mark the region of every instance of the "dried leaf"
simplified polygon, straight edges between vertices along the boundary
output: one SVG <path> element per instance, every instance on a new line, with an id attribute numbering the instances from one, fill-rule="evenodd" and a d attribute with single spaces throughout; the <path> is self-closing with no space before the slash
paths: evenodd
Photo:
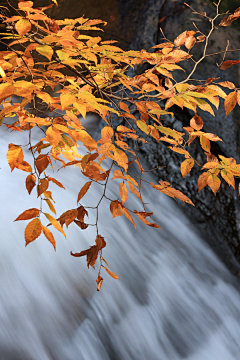
<path id="1" fill-rule="evenodd" d="M 111 277 L 115 279 L 119 279 L 119 278 L 116 274 L 112 272 L 104 266 L 103 266 L 106 271 Z"/>
<path id="2" fill-rule="evenodd" d="M 190 125 L 193 129 L 197 130 L 201 130 L 203 126 L 203 121 L 201 117 L 196 114 L 195 114 L 191 120 L 190 121 Z"/>
<path id="3" fill-rule="evenodd" d="M 32 174 L 30 175 L 28 175 L 26 179 L 26 188 L 29 194 L 31 194 L 32 189 L 33 189 L 36 184 L 36 176 Z"/>
<path id="4" fill-rule="evenodd" d="M 42 231 L 42 227 L 41 222 L 38 218 L 35 218 L 26 226 L 25 231 L 25 236 L 26 246 L 31 242 L 35 240 L 38 236 L 39 237 Z"/>
<path id="5" fill-rule="evenodd" d="M 40 183 L 41 184 L 37 185 L 37 191 L 38 197 L 44 192 L 48 189 L 49 183 L 48 179 L 42 179 L 41 178 Z"/>
<path id="6" fill-rule="evenodd" d="M 226 114 L 226 118 L 234 108 L 236 106 L 237 102 L 237 93 L 238 92 L 234 91 L 230 93 L 225 99 L 224 105 Z"/>
<path id="7" fill-rule="evenodd" d="M 42 225 L 42 227 L 43 233 L 47 239 L 53 246 L 56 252 L 56 243 L 53 235 L 50 230 L 46 227 Z"/>
<path id="8" fill-rule="evenodd" d="M 40 212 L 40 210 L 36 208 L 33 208 L 29 209 L 25 211 L 17 217 L 14 221 L 24 220 L 28 220 L 34 218 L 38 216 Z"/>
<path id="9" fill-rule="evenodd" d="M 78 195 L 77 202 L 78 204 L 80 200 L 81 200 L 88 190 L 92 182 L 93 181 L 88 181 L 90 182 L 85 183 L 83 187 L 81 189 Z"/>
<path id="10" fill-rule="evenodd" d="M 127 201 L 128 197 L 128 193 L 127 188 L 124 182 L 123 182 L 119 184 L 119 190 L 122 202 L 123 203 L 125 203 Z"/>

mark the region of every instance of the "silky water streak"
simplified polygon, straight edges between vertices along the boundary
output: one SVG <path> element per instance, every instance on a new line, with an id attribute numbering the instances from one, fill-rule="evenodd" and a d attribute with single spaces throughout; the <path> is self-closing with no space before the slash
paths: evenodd
<path id="1" fill-rule="evenodd" d="M 26 173 L 16 169 L 11 173 L 6 157 L 8 143 L 27 144 L 29 140 L 21 133 L 8 131 L 2 126 L 0 132 L 0 223 L 1 227 L 0 268 L 0 360 L 182 360 L 238 360 L 240 352 L 240 297 L 235 280 L 199 236 L 189 221 L 179 209 L 174 201 L 143 184 L 144 200 L 151 204 L 155 219 L 162 229 L 150 228 L 136 220 L 137 232 L 125 217 L 111 219 L 108 202 L 104 200 L 99 213 L 99 233 L 105 237 L 107 244 L 104 255 L 112 271 L 118 274 L 120 280 L 114 280 L 103 270 L 104 283 L 100 292 L 96 292 L 97 263 L 95 271 L 87 268 L 85 259 L 70 257 L 70 251 L 78 252 L 95 243 L 96 231 L 93 226 L 83 231 L 72 223 L 66 231 L 67 239 L 53 230 L 56 240 L 56 252 L 43 235 L 25 248 L 24 243 L 24 231 L 27 221 L 12 222 L 16 217 L 28 208 L 39 207 L 39 201 L 34 194 L 29 196 L 25 187 Z M 51 189 L 58 214 L 75 207 L 78 192 L 87 180 L 78 168 L 67 168 L 54 173 L 55 178 L 63 183 L 66 191 L 51 183 Z M 84 205 L 95 206 L 100 197 L 102 188 L 94 183 L 82 201 Z M 118 179 L 109 182 L 107 193 L 112 198 L 119 198 Z M 140 204 L 134 194 L 128 202 L 133 209 L 140 209 Z M 25 150 L 25 159 L 31 162 L 31 157 Z M 149 173 L 148 180 L 155 181 Z"/>

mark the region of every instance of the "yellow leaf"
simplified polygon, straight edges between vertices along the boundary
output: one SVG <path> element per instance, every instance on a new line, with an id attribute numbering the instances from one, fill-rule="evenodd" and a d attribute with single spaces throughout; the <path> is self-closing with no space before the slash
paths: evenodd
<path id="1" fill-rule="evenodd" d="M 46 216 L 46 217 L 55 228 L 59 231 L 66 237 L 65 233 L 62 228 L 61 226 L 56 219 L 51 216 L 50 214 L 46 213 L 43 214 Z"/>
<path id="2" fill-rule="evenodd" d="M 124 151 L 121 150 L 117 148 L 115 148 L 114 153 L 114 159 L 118 164 L 119 165 L 124 168 L 125 171 L 127 171 L 128 165 L 128 158 Z"/>
<path id="3" fill-rule="evenodd" d="M 209 139 L 203 135 L 201 135 L 200 138 L 200 143 L 204 151 L 209 152 L 210 152 L 210 149 L 211 147 Z"/>
<path id="4" fill-rule="evenodd" d="M 215 175 L 214 174 L 210 174 L 208 177 L 207 182 L 208 185 L 211 189 L 216 196 L 216 194 L 220 186 L 221 182 L 219 178 Z"/>
<path id="5" fill-rule="evenodd" d="M 50 230 L 46 227 L 42 225 L 42 229 L 43 233 L 47 239 L 53 246 L 56 252 L 56 245 L 54 237 Z"/>
<path id="6" fill-rule="evenodd" d="M 2 66 L 0 66 L 0 74 L 3 79 L 7 78 L 6 77 L 6 75 L 4 69 L 3 70 Z"/>
<path id="7" fill-rule="evenodd" d="M 181 173 L 183 177 L 184 179 L 189 172 L 190 172 L 194 165 L 194 160 L 191 158 L 189 159 L 184 160 L 181 164 Z"/>
<path id="8" fill-rule="evenodd" d="M 49 61 L 51 61 L 53 53 L 53 50 L 51 46 L 47 45 L 39 45 L 36 47 L 36 51 L 40 54 L 48 58 Z"/>
<path id="9" fill-rule="evenodd" d="M 70 105 L 71 105 L 76 102 L 76 100 L 75 96 L 69 93 L 70 94 L 61 94 L 60 97 L 61 104 L 63 109 L 65 109 Z"/>
<path id="10" fill-rule="evenodd" d="M 53 205 L 49 199 L 44 199 L 48 205 L 49 209 L 56 215 L 56 211 Z"/>
<path id="11" fill-rule="evenodd" d="M 20 36 L 22 37 L 31 30 L 31 22 L 30 24 L 29 20 L 22 18 L 23 19 L 18 20 L 16 24 L 15 23 L 15 27 Z"/>
<path id="12" fill-rule="evenodd" d="M 42 231 L 42 227 L 41 222 L 38 218 L 35 218 L 26 226 L 25 231 L 25 236 L 26 246 L 31 242 L 35 240 L 38 236 L 39 237 Z"/>

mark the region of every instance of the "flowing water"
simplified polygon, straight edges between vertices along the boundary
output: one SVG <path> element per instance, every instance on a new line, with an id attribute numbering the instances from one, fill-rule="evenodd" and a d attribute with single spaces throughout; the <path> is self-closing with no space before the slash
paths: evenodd
<path id="1" fill-rule="evenodd" d="M 57 243 L 56 253 L 43 235 L 25 248 L 24 235 L 25 221 L 12 222 L 20 213 L 29 208 L 40 206 L 34 195 L 28 196 L 24 183 L 27 174 L 15 169 L 12 174 L 6 160 L 7 144 L 11 142 L 22 145 L 21 134 L 2 131 L 0 133 L 0 236 L 1 240 L 0 255 L 0 360 L 7 360 L 231 360 L 238 360 L 240 355 L 240 296 L 233 278 L 200 237 L 189 221 L 171 199 L 144 186 L 143 191 L 146 201 L 152 205 L 149 209 L 154 210 L 155 220 L 163 229 L 150 228 L 137 221 L 137 233 L 130 222 L 122 217 L 111 219 L 108 202 L 104 202 L 100 210 L 99 231 L 106 239 L 107 245 L 103 256 L 108 262 L 111 270 L 119 275 L 119 280 L 114 280 L 103 270 L 104 283 L 100 292 L 96 291 L 97 264 L 96 270 L 87 269 L 85 258 L 72 258 L 69 251 L 78 252 L 94 244 L 96 234 L 94 226 L 82 231 L 73 223 L 67 231 L 67 238 L 53 230 Z M 82 177 L 80 169 L 66 169 L 54 174 L 56 178 L 64 183 L 66 190 L 61 189 L 52 183 L 50 189 L 56 202 L 57 213 L 76 207 L 77 194 L 87 178 Z M 95 205 L 101 195 L 101 188 L 97 183 L 83 199 L 83 205 Z M 118 181 L 113 180 L 106 195 L 113 198 L 118 196 Z M 140 208 L 140 202 L 132 196 L 129 207 Z"/>

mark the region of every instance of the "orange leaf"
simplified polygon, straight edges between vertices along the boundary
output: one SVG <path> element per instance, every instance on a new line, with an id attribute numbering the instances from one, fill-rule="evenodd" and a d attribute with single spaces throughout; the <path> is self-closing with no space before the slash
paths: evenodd
<path id="1" fill-rule="evenodd" d="M 31 242 L 35 240 L 38 236 L 39 237 L 42 231 L 42 227 L 41 222 L 38 218 L 35 218 L 26 226 L 25 231 L 25 236 L 26 246 Z"/>
<path id="2" fill-rule="evenodd" d="M 37 191 L 38 197 L 45 191 L 46 191 L 49 185 L 49 181 L 46 179 L 42 179 L 41 178 L 40 183 L 41 184 L 37 185 Z"/>
<path id="3" fill-rule="evenodd" d="M 203 126 L 203 121 L 201 117 L 196 114 L 195 114 L 191 120 L 190 121 L 190 125 L 193 129 L 197 130 L 201 130 Z"/>
<path id="4" fill-rule="evenodd" d="M 31 22 L 30 24 L 29 20 L 23 18 L 16 22 L 15 27 L 20 36 L 22 37 L 31 30 Z"/>
<path id="5" fill-rule="evenodd" d="M 233 110 L 237 103 L 237 92 L 235 91 L 228 94 L 228 95 L 225 99 L 224 105 L 226 114 L 226 118 L 232 110 Z"/>
<path id="6" fill-rule="evenodd" d="M 26 188 L 29 194 L 30 194 L 32 190 L 36 184 L 36 176 L 31 174 L 32 175 L 28 175 L 26 179 Z"/>
<path id="7" fill-rule="evenodd" d="M 127 188 L 124 182 L 123 182 L 119 184 L 119 190 L 122 202 L 123 203 L 125 203 L 127 201 L 128 197 L 128 193 Z"/>
<path id="8" fill-rule="evenodd" d="M 218 83 L 218 85 L 229 88 L 230 89 L 235 89 L 236 87 L 233 83 L 228 81 L 226 81 Z"/>
<path id="9" fill-rule="evenodd" d="M 24 158 L 22 150 L 20 146 L 15 145 L 11 143 L 11 144 L 8 145 L 7 159 L 10 167 L 11 169 L 12 172 L 16 166 L 16 168 L 23 162 L 23 158 Z"/>
<path id="10" fill-rule="evenodd" d="M 102 284 L 104 279 L 99 275 L 98 274 L 98 279 L 97 277 L 96 281 L 98 285 L 97 291 L 100 291 Z"/>
<path id="11" fill-rule="evenodd" d="M 74 220 L 74 219 L 78 217 L 78 210 L 76 209 L 71 209 L 73 210 L 69 210 L 65 212 L 60 216 L 59 221 L 62 227 L 65 222 L 67 229 L 69 224 L 70 225 Z"/>
<path id="12" fill-rule="evenodd" d="M 225 70 L 232 66 L 240 63 L 240 60 L 234 60 L 236 61 L 232 60 L 227 60 L 229 61 L 226 61 L 222 64 L 220 68 L 221 70 Z"/>
<path id="13" fill-rule="evenodd" d="M 202 173 L 199 177 L 198 182 L 198 192 L 202 190 L 207 184 L 207 180 L 209 176 L 209 173 L 207 172 Z"/>
<path id="14" fill-rule="evenodd" d="M 235 180 L 233 175 L 229 172 L 225 170 L 221 170 L 221 175 L 224 180 L 230 185 L 228 186 L 232 185 L 235 190 Z"/>
<path id="15" fill-rule="evenodd" d="M 54 178 L 50 177 L 48 177 L 48 180 L 53 182 L 54 183 L 58 186 L 64 189 L 66 188 L 58 181 Z"/>
<path id="16" fill-rule="evenodd" d="M 139 192 L 134 186 L 131 182 L 128 181 L 128 185 L 131 192 L 134 193 L 142 202 L 142 200 L 141 196 Z"/>
<path id="17" fill-rule="evenodd" d="M 200 143 L 204 151 L 209 152 L 210 152 L 210 149 L 211 147 L 209 139 L 203 135 L 201 135 L 200 138 Z"/>
<path id="18" fill-rule="evenodd" d="M 59 231 L 66 237 L 65 233 L 60 225 L 57 220 L 50 215 L 51 214 L 45 213 L 44 214 L 46 217 L 55 228 Z"/>
<path id="19" fill-rule="evenodd" d="M 78 195 L 77 202 L 78 204 L 79 202 L 84 195 L 85 195 L 89 188 L 92 182 L 93 181 L 88 181 L 90 182 L 85 183 L 83 187 L 81 189 Z"/>
<path id="20" fill-rule="evenodd" d="M 38 171 L 39 175 L 46 169 L 50 162 L 49 157 L 47 155 L 43 155 L 41 154 L 36 158 L 35 163 L 36 167 Z"/>
<path id="21" fill-rule="evenodd" d="M 111 277 L 115 279 L 119 279 L 119 278 L 116 274 L 112 272 L 104 266 L 103 266 L 106 271 Z"/>
<path id="22" fill-rule="evenodd" d="M 124 168 L 125 171 L 127 171 L 128 165 L 128 158 L 124 151 L 121 150 L 117 148 L 115 148 L 114 153 L 114 159 L 118 164 L 119 165 Z"/>
<path id="23" fill-rule="evenodd" d="M 191 158 L 189 159 L 184 160 L 181 164 L 181 173 L 184 179 L 189 172 L 190 172 L 194 165 L 194 159 Z"/>
<path id="24" fill-rule="evenodd" d="M 110 210 L 114 219 L 114 217 L 122 216 L 123 214 L 122 210 L 121 203 L 116 200 L 110 203 Z"/>
<path id="25" fill-rule="evenodd" d="M 51 126 L 47 129 L 46 133 L 47 139 L 52 146 L 55 147 L 56 147 L 61 139 L 61 137 L 62 137 L 60 133 L 54 130 L 52 126 Z"/>
<path id="26" fill-rule="evenodd" d="M 54 237 L 50 230 L 46 227 L 42 225 L 43 234 L 44 234 L 47 239 L 53 246 L 56 252 L 56 245 Z"/>
<path id="27" fill-rule="evenodd" d="M 66 109 L 68 106 L 74 104 L 76 100 L 75 96 L 69 93 L 70 94 L 61 94 L 60 97 L 61 104 L 63 109 Z"/>
<path id="28" fill-rule="evenodd" d="M 138 212 L 135 210 L 134 212 L 143 223 L 151 227 L 158 228 L 162 228 L 155 223 L 152 223 L 147 220 L 146 219 L 147 216 L 151 216 L 153 213 L 142 212 Z"/>
<path id="29" fill-rule="evenodd" d="M 40 212 L 40 210 L 36 208 L 33 208 L 29 209 L 25 211 L 17 217 L 14 221 L 24 220 L 28 220 L 34 218 L 38 216 Z"/>
<path id="30" fill-rule="evenodd" d="M 212 190 L 215 195 L 216 195 L 217 192 L 220 186 L 221 182 L 219 178 L 215 175 L 214 174 L 210 174 L 207 180 L 208 187 L 209 186 Z"/>

